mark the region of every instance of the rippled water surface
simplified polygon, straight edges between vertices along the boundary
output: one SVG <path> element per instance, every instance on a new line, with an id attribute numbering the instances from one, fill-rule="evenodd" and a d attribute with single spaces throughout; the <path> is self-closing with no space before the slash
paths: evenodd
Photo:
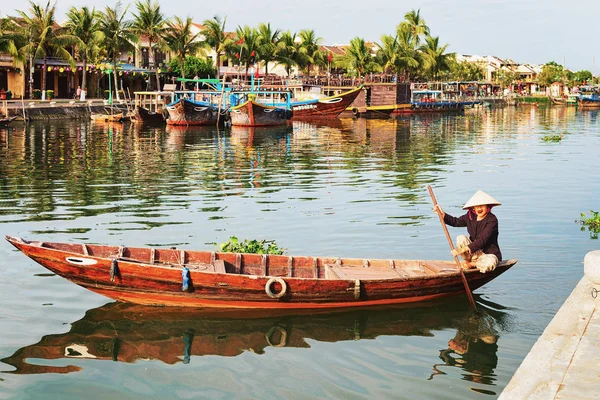
<path id="1" fill-rule="evenodd" d="M 274 240 L 290 254 L 372 258 L 449 259 L 449 248 L 425 187 L 430 184 L 447 212 L 458 215 L 464 202 L 479 188 L 503 202 L 494 210 L 500 221 L 500 243 L 504 257 L 520 259 L 513 269 L 475 292 L 481 314 L 471 314 L 466 296 L 414 307 L 378 309 L 314 315 L 223 315 L 201 310 L 172 310 L 115 303 L 52 274 L 2 241 L 0 248 L 0 397 L 29 399 L 52 398 L 263 398 L 420 398 L 443 399 L 493 398 L 499 395 L 539 335 L 583 275 L 583 255 L 600 246 L 577 222 L 581 212 L 600 211 L 599 157 L 600 135 L 598 112 L 542 107 L 498 109 L 472 115 L 384 120 L 347 119 L 323 123 L 296 122 L 287 128 L 263 129 L 168 128 L 139 125 L 98 125 L 80 121 L 40 123 L 0 128 L 0 233 L 40 240 L 116 244 L 131 246 L 169 246 L 210 250 L 231 237 Z M 564 135 L 560 142 L 543 141 L 544 135 Z M 453 237 L 464 231 L 451 228 Z"/>

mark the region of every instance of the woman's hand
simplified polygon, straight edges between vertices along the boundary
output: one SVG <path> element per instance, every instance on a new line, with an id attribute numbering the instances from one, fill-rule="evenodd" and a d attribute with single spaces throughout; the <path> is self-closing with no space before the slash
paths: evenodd
<path id="1" fill-rule="evenodd" d="M 464 253 L 470 252 L 470 249 L 466 246 L 462 247 L 460 247 L 452 249 L 451 251 L 451 255 L 454 257 L 456 257 Z"/>
<path id="2" fill-rule="evenodd" d="M 445 213 L 442 208 L 439 204 L 437 204 L 433 207 L 433 211 L 437 213 L 441 218 L 444 218 L 445 214 Z"/>

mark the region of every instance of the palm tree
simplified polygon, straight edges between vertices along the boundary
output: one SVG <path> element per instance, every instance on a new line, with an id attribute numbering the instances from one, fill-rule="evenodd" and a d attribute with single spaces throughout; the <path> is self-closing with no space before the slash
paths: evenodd
<path id="1" fill-rule="evenodd" d="M 108 57 L 112 61 L 114 70 L 114 84 L 117 100 L 119 100 L 118 85 L 117 77 L 118 61 L 121 51 L 133 49 L 138 39 L 133 29 L 133 22 L 124 19 L 128 9 L 128 6 L 121 12 L 121 3 L 119 0 L 113 9 L 107 5 L 101 16 L 100 28 L 106 39 L 104 46 L 107 52 Z"/>
<path id="2" fill-rule="evenodd" d="M 0 52 L 10 52 L 11 47 L 14 47 L 14 40 L 13 33 L 15 28 L 13 24 L 15 24 L 13 20 L 7 17 L 2 17 L 0 20 Z"/>
<path id="3" fill-rule="evenodd" d="M 397 60 L 398 66 L 398 70 L 403 72 L 407 80 L 410 80 L 410 77 L 415 75 L 419 68 L 421 61 L 421 56 L 419 52 L 419 49 L 414 46 L 414 42 L 412 39 L 412 33 L 407 29 L 399 29 L 397 37 L 398 51 Z"/>
<path id="4" fill-rule="evenodd" d="M 314 30 L 306 29 L 299 32 L 299 36 L 301 41 L 300 48 L 300 55 L 299 60 L 302 67 L 305 67 L 309 76 L 313 65 L 323 65 L 325 62 L 325 55 L 320 50 L 320 45 L 323 39 L 321 37 L 317 37 Z"/>
<path id="5" fill-rule="evenodd" d="M 350 45 L 347 49 L 343 61 L 349 69 L 355 69 L 359 78 L 362 77 L 363 73 L 371 70 L 375 64 L 369 48 L 368 48 L 363 38 L 355 37 L 350 41 Z"/>
<path id="6" fill-rule="evenodd" d="M 169 50 L 177 56 L 181 66 L 182 78 L 185 79 L 185 58 L 189 55 L 194 55 L 205 46 L 205 43 L 198 40 L 200 33 L 192 34 L 192 17 L 187 17 L 185 21 L 178 17 L 174 17 L 174 19 L 167 22 L 167 29 L 163 38 Z"/>
<path id="7" fill-rule="evenodd" d="M 451 59 L 454 57 L 454 53 L 445 53 L 448 46 L 448 43 L 440 48 L 439 41 L 439 37 L 435 37 L 427 36 L 425 43 L 421 48 L 421 50 L 423 57 L 425 70 L 431 78 L 438 79 L 441 73 L 449 71 Z"/>
<path id="8" fill-rule="evenodd" d="M 221 56 L 226 53 L 233 42 L 227 35 L 225 31 L 226 17 L 222 20 L 217 16 L 214 16 L 213 19 L 208 19 L 203 22 L 204 27 L 201 32 L 201 34 L 204 38 L 206 43 L 215 51 L 216 57 L 215 61 L 216 63 L 217 78 L 220 78 L 220 72 Z"/>
<path id="9" fill-rule="evenodd" d="M 406 13 L 404 17 L 405 19 L 397 26 L 398 36 L 401 29 L 408 32 L 412 43 L 415 48 L 421 43 L 421 36 L 428 36 L 430 32 L 429 28 L 426 24 L 425 20 L 420 17 L 420 10 L 412 10 Z"/>
<path id="10" fill-rule="evenodd" d="M 259 40 L 259 50 L 258 52 L 261 60 L 265 62 L 265 75 L 269 74 L 268 73 L 268 64 L 273 61 L 277 59 L 277 45 L 279 41 L 281 35 L 281 31 L 277 29 L 274 32 L 271 28 L 270 24 L 261 23 L 258 28 Z"/>
<path id="11" fill-rule="evenodd" d="M 397 38 L 390 35 L 381 35 L 381 44 L 377 43 L 378 51 L 377 49 L 376 60 L 377 62 L 386 73 L 388 73 L 391 71 L 397 72 L 398 63 L 399 55 L 399 47 Z"/>
<path id="12" fill-rule="evenodd" d="M 33 44 L 33 38 L 32 40 L 33 31 L 30 26 L 26 26 L 23 20 L 12 17 L 2 18 L 0 30 L 0 51 L 6 51 L 12 56 L 14 60 L 20 62 L 26 67 L 25 70 L 29 71 L 29 87 L 28 91 L 31 96 L 33 89 L 33 74 L 32 70 L 33 64 L 33 51 L 37 48 Z"/>
<path id="13" fill-rule="evenodd" d="M 134 14 L 134 19 L 132 27 L 133 31 L 140 37 L 144 36 L 148 39 L 149 51 L 153 58 L 155 71 L 157 90 L 160 90 L 160 78 L 158 70 L 159 68 L 156 62 L 158 49 L 163 36 L 165 32 L 166 20 L 157 1 L 153 2 L 150 0 L 138 0 L 135 4 L 139 14 Z"/>
<path id="14" fill-rule="evenodd" d="M 276 58 L 278 62 L 284 66 L 288 76 L 289 77 L 292 69 L 297 63 L 299 52 L 299 44 L 296 40 L 297 36 L 296 33 L 293 33 L 288 30 L 288 31 L 282 33 L 279 41 L 277 45 L 277 49 Z"/>
<path id="15" fill-rule="evenodd" d="M 87 68 L 88 60 L 98 54 L 102 42 L 104 38 L 103 34 L 100 30 L 100 14 L 94 8 L 90 9 L 84 6 L 80 9 L 76 7 L 71 7 L 67 14 L 68 21 L 64 24 L 68 32 L 79 39 L 79 43 L 76 45 L 76 49 L 83 63 L 82 72 L 82 78 L 81 89 L 87 92 Z"/>
<path id="16" fill-rule="evenodd" d="M 239 43 L 240 47 L 238 56 L 241 64 L 242 62 L 245 66 L 245 73 L 248 77 L 248 71 L 251 64 L 254 64 L 259 48 L 259 34 L 257 30 L 248 26 L 243 27 L 239 26 L 236 30 L 236 34 L 239 39 L 237 43 Z"/>
<path id="17" fill-rule="evenodd" d="M 46 89 L 47 67 L 47 62 L 48 56 L 55 56 L 69 63 L 72 68 L 75 68 L 75 61 L 67 49 L 71 45 L 77 44 L 79 40 L 72 35 L 66 34 L 64 29 L 58 28 L 55 19 L 55 4 L 51 4 L 49 0 L 44 8 L 39 5 L 30 1 L 30 11 L 31 15 L 17 9 L 21 19 L 18 25 L 18 35 L 26 40 L 22 40 L 23 45 L 19 51 L 23 55 L 29 55 L 35 58 L 43 58 L 43 67 L 41 85 L 42 90 Z"/>

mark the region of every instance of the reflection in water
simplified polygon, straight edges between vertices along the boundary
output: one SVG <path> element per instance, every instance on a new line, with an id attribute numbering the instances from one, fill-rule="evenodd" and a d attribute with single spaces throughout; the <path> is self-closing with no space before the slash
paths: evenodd
<path id="1" fill-rule="evenodd" d="M 51 360 L 84 358 L 132 363 L 142 359 L 154 359 L 169 364 L 194 362 L 192 357 L 212 355 L 235 357 L 247 351 L 262 355 L 267 347 L 311 348 L 306 339 L 325 342 L 352 341 L 374 339 L 382 335 L 397 336 L 435 336 L 437 331 L 456 330 L 455 338 L 451 340 L 450 348 L 442 352 L 441 357 L 447 365 L 461 368 L 480 383 L 493 385 L 498 334 L 506 322 L 500 306 L 494 304 L 495 310 L 481 304 L 482 298 L 476 298 L 480 303 L 480 314 L 474 314 L 464 300 L 449 304 L 432 303 L 427 306 L 406 308 L 382 308 L 307 315 L 300 314 L 273 316 L 272 311 L 251 314 L 246 310 L 198 310 L 149 307 L 123 303 L 112 303 L 88 311 L 82 319 L 73 323 L 68 333 L 45 335 L 37 344 L 24 347 L 1 361 L 16 368 L 9 372 L 18 374 L 63 373 L 78 371 L 82 368 L 76 365 L 56 366 L 35 364 L 33 358 Z M 438 364 L 432 359 L 435 369 L 440 373 Z M 454 359 L 452 352 L 461 356 Z"/>
<path id="2" fill-rule="evenodd" d="M 464 372 L 463 376 L 464 380 L 487 385 L 493 385 L 495 381 L 494 371 L 498 361 L 497 353 L 498 349 L 499 328 L 505 321 L 498 321 L 489 313 L 473 313 L 460 321 L 455 336 L 448 343 L 448 348 L 440 351 L 440 358 L 444 364 L 434 364 L 434 370 L 429 379 L 432 379 L 435 375 L 446 374 L 438 367 L 443 366 L 452 366 L 461 368 Z M 481 297 L 478 301 L 482 301 Z"/>
<path id="3" fill-rule="evenodd" d="M 348 257 L 408 258 L 449 257 L 444 237 L 430 207 L 426 184 L 440 189 L 441 202 L 451 209 L 459 209 L 474 187 L 492 185 L 504 194 L 502 246 L 512 258 L 521 258 L 523 265 L 479 292 L 505 304 L 518 305 L 519 309 L 509 311 L 518 322 L 509 334 L 498 328 L 504 317 L 491 313 L 493 324 L 450 306 L 419 312 L 396 310 L 390 315 L 353 313 L 327 317 L 261 317 L 255 330 L 247 320 L 238 326 L 211 316 L 216 326 L 208 327 L 196 316 L 156 315 L 162 309 L 143 310 L 137 319 L 135 311 L 94 309 L 67 334 L 47 336 L 34 346 L 44 332 L 58 332 L 55 321 L 73 321 L 73 313 L 89 309 L 106 300 L 57 278 L 44 278 L 38 266 L 11 251 L 7 243 L 0 245 L 5 262 L 0 269 L 0 284 L 6 309 L 0 327 L 3 355 L 22 373 L 69 364 L 93 374 L 102 387 L 113 385 L 122 394 L 130 391 L 110 378 L 115 365 L 82 360 L 74 356 L 125 360 L 150 357 L 176 364 L 196 381 L 197 372 L 220 374 L 200 367 L 215 360 L 193 358 L 202 354 L 246 354 L 235 358 L 219 358 L 215 361 L 235 377 L 240 368 L 264 372 L 254 386 L 269 382 L 273 393 L 286 393 L 289 371 L 311 379 L 324 391 L 304 392 L 304 397 L 392 397 L 403 390 L 429 391 L 423 398 L 464 398 L 477 379 L 501 389 L 575 283 L 581 255 L 590 250 L 589 238 L 574 222 L 580 212 L 593 209 L 599 186 L 593 178 L 598 168 L 598 111 L 581 112 L 572 108 L 508 108 L 464 116 L 428 116 L 382 120 L 342 119 L 333 121 L 295 122 L 290 126 L 244 134 L 209 126 L 178 129 L 126 123 L 111 126 L 83 121 L 55 121 L 14 124 L 0 131 L 0 226 L 5 233 L 62 242 L 117 243 L 130 246 L 177 246 L 208 249 L 231 236 L 275 240 L 291 254 L 343 254 Z M 52 390 L 47 376 L 24 378 L 4 375 L 17 399 L 37 390 Z M 63 385 L 88 385 L 83 373 L 60 376 Z M 546 134 L 565 134 L 560 144 L 540 140 Z M 348 379 L 348 358 L 361 360 L 350 367 L 356 379 Z M 249 397 L 250 383 L 237 393 L 240 398 Z M 171 370 L 170 364 L 155 363 L 158 372 Z M 349 341 L 328 345 L 307 339 Z M 293 350 L 285 352 L 269 346 L 283 343 Z M 293 349 L 309 343 L 317 353 Z M 264 357 L 247 354 L 251 350 L 269 350 Z M 376 340 L 353 342 L 357 330 L 360 338 L 380 337 Z M 117 366 L 132 374 L 137 367 L 124 364 Z M 188 353 L 193 368 L 181 365 Z M 284 358 L 284 362 L 271 363 L 270 355 Z M 37 355 L 57 360 L 34 360 Z"/>

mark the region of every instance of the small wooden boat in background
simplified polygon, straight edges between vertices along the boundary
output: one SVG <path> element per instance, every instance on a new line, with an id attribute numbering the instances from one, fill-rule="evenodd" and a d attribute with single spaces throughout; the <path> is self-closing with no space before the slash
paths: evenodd
<path id="1" fill-rule="evenodd" d="M 292 116 L 292 111 L 283 108 L 272 106 L 267 106 L 259 103 L 252 99 L 248 99 L 248 100 L 237 106 L 230 108 L 229 115 L 232 126 L 248 126 L 257 127 L 268 126 L 285 125 Z"/>
<path id="2" fill-rule="evenodd" d="M 0 127 L 8 126 L 8 125 L 18 117 L 15 116 L 10 117 L 0 118 Z"/>
<path id="3" fill-rule="evenodd" d="M 115 114 L 93 114 L 91 115 L 91 119 L 96 122 L 100 122 L 117 123 L 123 122 L 124 118 L 123 113 L 119 113 Z"/>
<path id="4" fill-rule="evenodd" d="M 162 112 L 155 112 L 140 106 L 136 106 L 135 113 L 135 119 L 140 122 L 157 123 L 164 123 L 165 119 Z"/>
<path id="5" fill-rule="evenodd" d="M 579 109 L 600 109 L 600 86 L 589 86 L 581 86 L 580 89 L 577 100 L 577 104 Z"/>
<path id="6" fill-rule="evenodd" d="M 172 91 L 163 91 L 161 92 L 134 92 L 135 98 L 134 104 L 135 110 L 135 120 L 142 122 L 155 123 L 164 123 L 165 119 L 163 112 L 164 107 L 165 109 L 165 104 L 169 103 L 173 93 Z"/>
<path id="7" fill-rule="evenodd" d="M 464 293 L 465 287 L 454 261 L 397 260 L 389 259 L 346 259 L 340 258 L 230 253 L 176 249 L 140 248 L 116 246 L 29 241 L 16 237 L 5 236 L 7 240 L 26 255 L 51 271 L 85 288 L 115 300 L 146 305 L 266 309 L 313 309 L 358 307 L 426 301 Z M 495 270 L 484 274 L 475 269 L 464 273 L 471 290 L 477 289 L 511 268 L 518 261 L 509 259 L 500 263 Z"/>
<path id="8" fill-rule="evenodd" d="M 219 112 L 218 108 L 212 104 L 207 102 L 200 102 L 192 101 L 182 97 L 178 101 L 173 104 L 169 104 L 166 108 L 168 112 L 167 125 L 214 125 L 217 123 Z"/>
<path id="9" fill-rule="evenodd" d="M 578 99 L 578 107 L 581 109 L 600 109 L 600 97 L 598 98 L 584 98 L 582 97 Z"/>
<path id="10" fill-rule="evenodd" d="M 352 104 L 362 89 L 362 85 L 356 88 L 337 95 L 301 101 L 293 101 L 290 103 L 293 114 L 293 119 L 312 118 L 336 118 Z"/>

